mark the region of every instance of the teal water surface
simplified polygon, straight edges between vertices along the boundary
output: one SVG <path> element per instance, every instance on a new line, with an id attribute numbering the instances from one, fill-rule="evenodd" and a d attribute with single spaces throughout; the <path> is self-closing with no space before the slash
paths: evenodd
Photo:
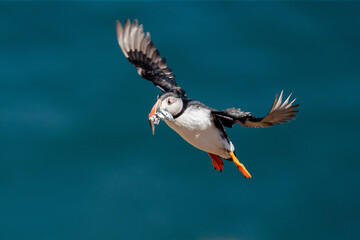
<path id="1" fill-rule="evenodd" d="M 0 2 L 0 239 L 275 239 L 357 239 L 359 235 L 360 216 L 359 139 L 360 95 L 360 4 L 355 2 L 239 2 L 124 2 L 56 2 Z M 245 129 L 239 125 L 228 131 L 239 158 L 254 177 L 247 181 L 231 162 L 225 162 L 224 173 L 215 171 L 207 154 L 192 147 L 162 122 L 153 137 L 146 118 L 160 91 L 151 84 L 139 77 L 118 46 L 115 34 L 115 19 L 124 22 L 126 18 L 138 18 L 176 75 L 177 82 L 187 91 L 188 96 L 215 108 L 239 107 L 258 116 L 266 115 L 276 94 L 283 90 L 287 94 L 293 93 L 300 105 L 298 118 L 289 124 L 263 129 Z"/>

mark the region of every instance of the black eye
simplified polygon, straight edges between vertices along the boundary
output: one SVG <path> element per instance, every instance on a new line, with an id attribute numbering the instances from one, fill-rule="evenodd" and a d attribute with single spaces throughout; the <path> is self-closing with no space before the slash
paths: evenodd
<path id="1" fill-rule="evenodd" d="M 169 105 L 173 104 L 172 103 L 172 102 L 169 98 L 167 101 L 168 106 Z"/>

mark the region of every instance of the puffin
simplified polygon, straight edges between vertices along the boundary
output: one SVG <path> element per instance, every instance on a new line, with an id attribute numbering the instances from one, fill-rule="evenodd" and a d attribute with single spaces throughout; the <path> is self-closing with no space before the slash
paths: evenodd
<path id="1" fill-rule="evenodd" d="M 123 53 L 129 62 L 137 69 L 137 73 L 143 78 L 151 82 L 162 91 L 151 110 L 148 119 L 154 135 L 155 124 L 159 124 L 160 120 L 164 121 L 168 126 L 176 132 L 191 145 L 203 151 L 207 152 L 211 159 L 214 168 L 222 173 L 224 165 L 222 159 L 232 161 L 244 176 L 246 178 L 251 178 L 251 175 L 244 165 L 236 158 L 235 149 L 224 128 L 231 128 L 237 123 L 246 128 L 264 128 L 288 122 L 296 117 L 298 104 L 292 105 L 296 99 L 290 100 L 291 94 L 283 101 L 283 90 L 280 95 L 276 95 L 269 113 L 264 117 L 258 117 L 254 116 L 249 112 L 243 111 L 239 108 L 229 108 L 221 111 L 210 107 L 198 101 L 192 99 L 187 96 L 185 90 L 178 85 L 172 70 L 168 66 L 165 58 L 160 56 L 160 53 L 151 40 L 149 32 L 144 32 L 142 23 L 139 25 L 137 18 L 132 22 L 128 18 L 123 25 L 117 20 L 116 23 L 116 33 L 118 43 Z"/>

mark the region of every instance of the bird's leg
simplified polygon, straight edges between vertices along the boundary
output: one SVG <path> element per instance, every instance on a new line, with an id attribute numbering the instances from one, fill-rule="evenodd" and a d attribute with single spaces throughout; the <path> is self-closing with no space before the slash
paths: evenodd
<path id="1" fill-rule="evenodd" d="M 208 153 L 212 160 L 212 163 L 215 169 L 220 171 L 221 173 L 223 169 L 223 167 L 224 165 L 222 160 L 221 160 L 219 156 L 209 153 Z"/>
<path id="2" fill-rule="evenodd" d="M 235 155 L 234 152 L 230 152 L 229 154 L 231 157 L 233 161 L 236 165 L 238 169 L 242 172 L 246 179 L 247 178 L 251 178 L 251 177 L 250 173 L 246 170 L 245 166 L 241 163 L 239 161 Z"/>

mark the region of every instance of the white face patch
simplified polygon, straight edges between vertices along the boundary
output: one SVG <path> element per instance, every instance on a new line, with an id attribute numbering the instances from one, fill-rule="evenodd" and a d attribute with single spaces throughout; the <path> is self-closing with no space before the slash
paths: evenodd
<path id="1" fill-rule="evenodd" d="M 168 97 L 164 99 L 161 104 L 161 107 L 168 111 L 168 112 L 174 116 L 180 112 L 182 110 L 183 106 L 183 102 L 181 98 L 172 97 Z"/>

